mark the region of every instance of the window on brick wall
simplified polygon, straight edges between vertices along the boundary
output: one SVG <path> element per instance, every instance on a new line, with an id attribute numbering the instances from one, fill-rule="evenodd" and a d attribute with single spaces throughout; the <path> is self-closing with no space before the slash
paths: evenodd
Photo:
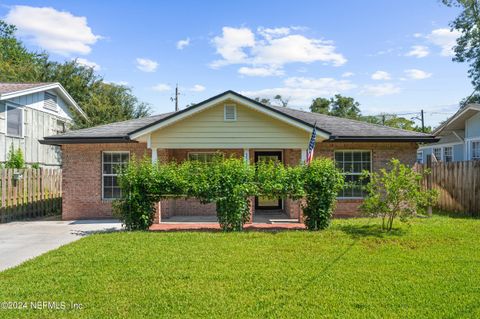
<path id="1" fill-rule="evenodd" d="M 128 164 L 129 158 L 129 152 L 102 152 L 102 199 L 114 199 L 121 198 L 122 194 L 117 178 L 122 169 Z"/>
<path id="2" fill-rule="evenodd" d="M 361 175 L 364 170 L 371 171 L 371 151 L 344 151 L 335 151 L 335 161 L 336 167 L 340 169 L 345 177 L 345 187 L 340 191 L 339 196 L 341 198 L 362 198 L 366 195 L 365 188 L 369 181 L 368 179 L 361 179 Z"/>
<path id="3" fill-rule="evenodd" d="M 188 155 L 188 160 L 193 161 L 199 161 L 205 163 L 212 163 L 216 155 L 220 155 L 216 152 L 189 152 Z"/>

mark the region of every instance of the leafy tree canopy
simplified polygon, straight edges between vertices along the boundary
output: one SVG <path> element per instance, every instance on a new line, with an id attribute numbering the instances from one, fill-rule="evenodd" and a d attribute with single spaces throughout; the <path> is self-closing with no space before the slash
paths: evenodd
<path id="1" fill-rule="evenodd" d="M 75 60 L 62 62 L 57 62 L 50 59 L 48 54 L 44 52 L 31 52 L 15 36 L 16 27 L 0 20 L 0 82 L 60 82 L 89 117 L 88 122 L 76 112 L 72 112 L 74 119 L 74 127 L 81 128 L 147 116 L 151 110 L 148 105 L 139 101 L 128 87 L 105 82 L 102 77 L 96 74 L 92 68 L 81 65 Z"/>

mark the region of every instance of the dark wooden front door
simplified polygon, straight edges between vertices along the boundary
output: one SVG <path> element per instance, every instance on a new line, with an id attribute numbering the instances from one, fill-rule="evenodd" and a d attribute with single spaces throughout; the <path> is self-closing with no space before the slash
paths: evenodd
<path id="1" fill-rule="evenodd" d="M 275 210 L 282 209 L 282 198 L 275 198 L 273 199 L 264 197 L 260 197 L 256 196 L 255 199 L 255 210 Z M 275 161 L 282 162 L 282 152 L 278 151 L 256 151 L 254 156 L 255 158 L 255 163 L 262 161 Z"/>

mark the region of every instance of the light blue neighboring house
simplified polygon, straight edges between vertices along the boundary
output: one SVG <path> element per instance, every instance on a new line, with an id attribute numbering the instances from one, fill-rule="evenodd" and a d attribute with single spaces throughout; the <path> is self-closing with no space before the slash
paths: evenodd
<path id="1" fill-rule="evenodd" d="M 461 109 L 433 132 L 433 135 L 440 139 L 438 142 L 429 144 L 422 145 L 418 148 L 417 155 L 417 162 L 422 163 L 426 163 L 431 155 L 433 161 L 441 161 L 445 162 L 460 161 L 480 160 L 480 104 L 469 104 Z"/>

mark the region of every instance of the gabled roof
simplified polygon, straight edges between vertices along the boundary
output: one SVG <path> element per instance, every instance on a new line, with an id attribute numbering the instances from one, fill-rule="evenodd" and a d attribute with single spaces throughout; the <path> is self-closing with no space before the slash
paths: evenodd
<path id="1" fill-rule="evenodd" d="M 222 100 L 232 98 L 245 105 L 254 107 L 258 110 L 310 132 L 316 124 L 318 134 L 331 141 L 386 141 L 431 142 L 437 141 L 433 135 L 393 128 L 385 126 L 309 112 L 263 104 L 233 91 L 226 91 L 191 107 L 175 112 L 110 124 L 69 132 L 59 135 L 45 137 L 43 143 L 52 144 L 81 143 L 94 143 L 102 141 L 121 142 L 132 140 L 191 115 Z"/>
<path id="2" fill-rule="evenodd" d="M 77 111 L 87 120 L 87 116 L 61 84 L 57 82 L 53 82 L 49 83 L 45 82 L 29 83 L 16 83 L 0 82 L 0 100 L 6 100 L 25 95 L 49 90 L 53 90 L 59 95 L 72 107 Z"/>
<path id="3" fill-rule="evenodd" d="M 445 133 L 457 130 L 465 130 L 465 121 L 479 112 L 480 112 L 480 104 L 469 104 L 461 108 L 452 116 L 441 125 L 432 133 L 438 136 L 441 132 Z"/>

